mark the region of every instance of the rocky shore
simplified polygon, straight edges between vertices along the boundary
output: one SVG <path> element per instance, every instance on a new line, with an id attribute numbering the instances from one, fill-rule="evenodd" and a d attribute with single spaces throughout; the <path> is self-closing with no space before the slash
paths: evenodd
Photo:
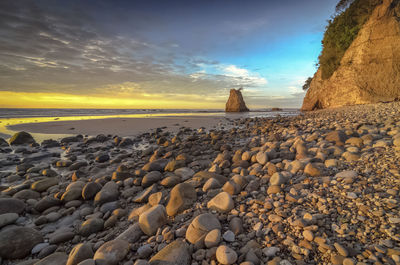
<path id="1" fill-rule="evenodd" d="M 400 126 L 399 103 L 356 106 L 308 113 L 293 117 L 235 119 L 233 128 L 228 130 L 195 130 L 183 127 L 175 134 L 161 129 L 132 138 L 104 135 L 93 137 L 75 136 L 56 141 L 49 140 L 37 145 L 28 133 L 19 133 L 8 143 L 0 138 L 0 175 L 1 179 L 0 212 L 0 264 L 39 265 L 50 264 L 111 265 L 180 264 L 240 264 L 244 265 L 275 264 L 400 264 L 400 171 Z"/>

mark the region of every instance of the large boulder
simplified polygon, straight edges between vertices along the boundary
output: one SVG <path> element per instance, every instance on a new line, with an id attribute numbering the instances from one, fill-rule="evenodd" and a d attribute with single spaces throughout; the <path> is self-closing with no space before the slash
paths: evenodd
<path id="1" fill-rule="evenodd" d="M 93 257 L 94 253 L 91 245 L 87 243 L 81 243 L 76 245 L 75 245 L 73 249 L 71 251 L 68 258 L 66 265 L 76 265 L 80 263 L 80 262 Z"/>
<path id="2" fill-rule="evenodd" d="M 23 212 L 26 206 L 24 202 L 22 200 L 11 198 L 0 198 L 0 214 L 11 213 L 15 213 L 19 214 Z"/>
<path id="3" fill-rule="evenodd" d="M 128 242 L 124 240 L 120 240 L 116 239 L 115 240 L 109 241 L 103 244 L 96 252 L 93 258 L 96 262 L 97 265 L 115 265 L 119 264 L 120 261 L 123 260 L 128 253 L 130 249 L 130 246 Z"/>
<path id="4" fill-rule="evenodd" d="M 241 89 L 235 90 L 237 89 L 231 89 L 230 91 L 230 95 L 228 101 L 227 100 L 225 111 L 228 112 L 245 112 L 249 111 L 244 101 L 243 97 L 241 93 Z"/>
<path id="5" fill-rule="evenodd" d="M 164 225 L 167 221 L 167 216 L 165 208 L 163 205 L 155 205 L 140 215 L 139 219 L 139 223 L 140 227 L 144 233 L 150 236 L 155 234 L 158 228 L 159 228 Z"/>
<path id="6" fill-rule="evenodd" d="M 36 143 L 33 137 L 28 133 L 24 131 L 20 131 L 22 132 L 15 133 L 11 138 L 9 141 L 9 144 L 12 145 L 19 145 Z"/>
<path id="7" fill-rule="evenodd" d="M 7 227 L 0 232 L 0 257 L 4 259 L 20 259 L 24 258 L 29 255 L 33 247 L 39 243 L 43 242 L 43 236 L 39 232 L 34 229 L 25 227 L 15 227 L 7 228 Z"/>
<path id="8" fill-rule="evenodd" d="M 206 204 L 209 209 L 215 210 L 222 213 L 226 213 L 230 211 L 234 208 L 234 202 L 230 194 L 226 192 L 222 192 L 218 194 Z"/>
<path id="9" fill-rule="evenodd" d="M 151 258 L 149 262 L 150 265 L 191 265 L 191 256 L 188 244 L 181 240 L 176 240 L 168 245 Z"/>
<path id="10" fill-rule="evenodd" d="M 393 0 L 384 0 L 383 3 L 377 6 L 366 23 L 362 27 L 357 36 L 345 53 L 338 67 L 331 77 L 323 79 L 322 68 L 318 69 L 310 85 L 310 87 L 303 102 L 302 110 L 306 111 L 325 108 L 329 108 L 349 105 L 375 103 L 379 102 L 392 101 L 400 99 L 400 90 L 398 85 L 400 82 L 400 76 L 397 71 L 400 67 L 400 22 L 398 19 L 398 12 L 400 5 L 399 1 Z"/>
<path id="11" fill-rule="evenodd" d="M 166 211 L 169 216 L 174 216 L 180 212 L 189 208 L 192 207 L 194 203 L 197 199 L 197 194 L 195 190 L 192 185 L 186 183 L 182 183 L 177 185 L 171 190 L 170 197 L 169 201 L 166 207 Z"/>
<path id="12" fill-rule="evenodd" d="M 193 244 L 195 244 L 199 242 L 200 241 L 204 241 L 205 236 L 211 231 L 215 229 L 221 229 L 221 225 L 218 219 L 215 215 L 209 213 L 206 213 L 199 215 L 193 219 L 186 232 L 186 240 Z"/>

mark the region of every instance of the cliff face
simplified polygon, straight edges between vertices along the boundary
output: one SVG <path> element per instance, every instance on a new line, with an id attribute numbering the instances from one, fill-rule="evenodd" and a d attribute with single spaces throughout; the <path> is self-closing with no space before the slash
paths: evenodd
<path id="1" fill-rule="evenodd" d="M 241 93 L 240 88 L 239 90 L 233 89 L 230 90 L 230 95 L 228 101 L 227 100 L 225 111 L 228 112 L 245 112 L 249 111 L 249 110 L 245 104 L 244 100 Z"/>
<path id="2" fill-rule="evenodd" d="M 368 21 L 364 25 L 353 42 L 345 53 L 342 59 L 339 67 L 329 79 L 323 80 L 321 74 L 320 68 L 315 75 L 308 91 L 304 99 L 302 109 L 306 111 L 311 110 L 349 105 L 372 103 L 387 101 L 400 100 L 400 0 L 384 0 L 382 4 L 376 7 Z"/>

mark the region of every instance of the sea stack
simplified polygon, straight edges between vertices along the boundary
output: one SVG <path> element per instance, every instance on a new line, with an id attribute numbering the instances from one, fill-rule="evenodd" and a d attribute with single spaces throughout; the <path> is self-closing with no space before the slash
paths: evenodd
<path id="1" fill-rule="evenodd" d="M 231 89 L 230 91 L 230 95 L 228 101 L 227 100 L 225 111 L 228 112 L 245 112 L 249 111 L 245 103 L 242 95 L 241 92 L 242 89 L 241 88 L 239 89 Z"/>
<path id="2" fill-rule="evenodd" d="M 357 36 L 346 51 L 340 62 L 339 66 L 332 75 L 327 79 L 323 78 L 321 67 L 319 68 L 312 81 L 309 89 L 303 101 L 302 110 L 306 111 L 350 105 L 376 103 L 380 102 L 395 101 L 400 99 L 400 22 L 399 18 L 400 14 L 400 2 L 392 0 L 384 0 L 384 2 L 376 7 L 367 21 L 362 27 Z"/>

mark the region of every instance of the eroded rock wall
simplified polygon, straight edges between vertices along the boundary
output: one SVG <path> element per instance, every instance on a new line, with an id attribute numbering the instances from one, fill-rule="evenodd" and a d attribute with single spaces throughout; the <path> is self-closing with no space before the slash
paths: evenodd
<path id="1" fill-rule="evenodd" d="M 323 81 L 320 68 L 316 73 L 308 91 L 304 99 L 302 109 L 306 111 L 324 108 L 329 108 L 342 106 L 390 101 L 394 101 L 400 99 L 400 0 L 384 0 L 383 3 L 376 8 L 369 19 L 360 31 L 357 37 L 346 52 L 342 59 L 339 67 L 329 79 Z"/>

